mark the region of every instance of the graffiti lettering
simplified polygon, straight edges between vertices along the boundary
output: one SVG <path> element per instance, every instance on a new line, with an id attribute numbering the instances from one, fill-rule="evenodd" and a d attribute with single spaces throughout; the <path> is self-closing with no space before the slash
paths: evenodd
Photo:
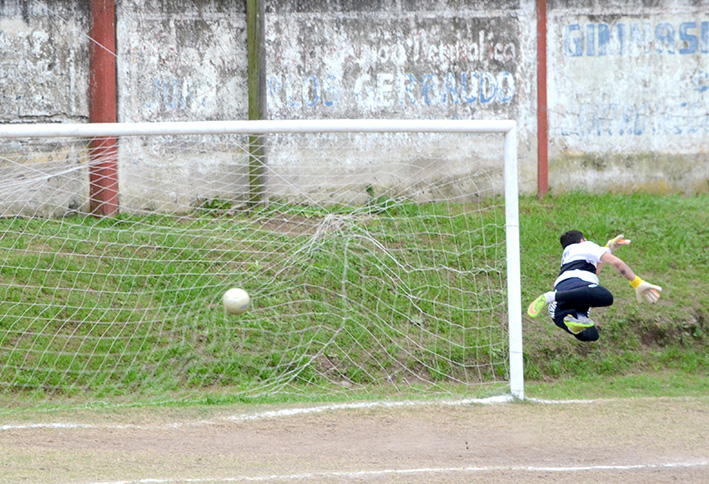
<path id="1" fill-rule="evenodd" d="M 600 137 L 657 135 L 702 135 L 709 134 L 709 111 L 704 103 L 681 101 L 675 104 L 651 104 L 644 102 L 633 104 L 615 103 L 582 105 L 576 112 L 567 112 L 561 122 L 561 134 L 565 136 L 594 137 Z"/>
<path id="2" fill-rule="evenodd" d="M 192 94 L 189 81 L 181 80 L 177 78 L 165 78 L 153 80 L 152 98 L 144 106 L 149 110 L 166 110 L 170 111 L 180 109 L 191 109 L 197 107 L 198 105 L 203 107 L 214 106 L 214 101 L 209 101 L 206 96 L 196 96 Z"/>
<path id="3" fill-rule="evenodd" d="M 700 53 L 705 54 L 709 53 L 709 21 L 696 22 L 689 21 L 680 23 L 679 27 L 667 22 L 662 22 L 655 25 L 648 22 L 619 23 L 612 25 L 604 23 L 590 23 L 583 25 L 576 23 L 567 25 L 564 30 L 564 55 L 571 57 L 616 56 L 628 55 L 633 56 L 657 54 L 675 54 L 688 55 Z"/>
<path id="4" fill-rule="evenodd" d="M 344 88 L 342 80 L 332 75 L 321 77 L 311 75 L 300 78 L 292 75 L 270 75 L 267 80 L 268 101 L 270 106 L 276 109 L 285 108 L 310 108 L 320 105 L 331 107 L 346 98 L 346 102 L 354 102 L 361 108 L 372 109 L 390 107 L 397 105 L 415 105 L 426 106 L 450 104 L 471 104 L 508 103 L 513 100 L 516 87 L 513 75 L 505 70 L 499 73 L 479 72 L 447 73 L 443 75 L 429 73 L 420 75 L 383 72 L 372 74 L 364 74 L 355 79 L 352 87 Z"/>

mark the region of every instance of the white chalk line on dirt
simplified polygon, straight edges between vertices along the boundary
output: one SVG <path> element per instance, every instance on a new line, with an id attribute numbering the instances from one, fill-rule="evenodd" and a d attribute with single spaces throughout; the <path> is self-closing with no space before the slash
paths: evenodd
<path id="1" fill-rule="evenodd" d="M 575 466 L 566 467 L 508 466 L 478 466 L 435 468 L 394 469 L 346 472 L 324 472 L 283 475 L 244 476 L 213 478 L 176 478 L 162 479 L 150 478 L 128 481 L 99 481 L 82 484 L 143 484 L 184 483 L 188 484 L 230 482 L 254 482 L 293 481 L 311 479 L 334 478 L 348 478 L 355 479 L 393 475 L 443 474 L 460 473 L 509 472 L 517 473 L 521 472 L 572 473 L 576 472 L 605 471 L 654 470 L 680 468 L 709 467 L 709 461 L 701 461 L 697 462 L 623 465 Z"/>
<path id="2" fill-rule="evenodd" d="M 511 395 L 503 395 L 487 398 L 451 400 L 415 401 L 394 401 L 362 402 L 335 404 L 268 411 L 222 417 L 215 420 L 202 420 L 187 422 L 176 422 L 150 425 L 128 424 L 103 424 L 63 423 L 59 422 L 49 423 L 10 424 L 0 425 L 0 431 L 48 428 L 77 429 L 107 428 L 114 429 L 153 429 L 160 426 L 173 428 L 191 426 L 201 426 L 216 425 L 221 422 L 227 421 L 232 422 L 240 422 L 264 420 L 344 410 L 434 406 L 438 405 L 449 406 L 459 406 L 477 404 L 490 405 L 515 401 Z"/>
<path id="3" fill-rule="evenodd" d="M 217 425 L 221 422 L 242 422 L 264 420 L 346 410 L 385 408 L 446 406 L 481 405 L 491 405 L 518 402 L 512 395 L 499 395 L 494 397 L 480 398 L 470 398 L 458 400 L 429 400 L 425 401 L 409 400 L 394 402 L 387 401 L 371 402 L 342 403 L 312 407 L 293 408 L 221 417 L 215 420 L 197 420 L 189 422 L 172 422 L 148 425 L 132 424 L 114 424 L 106 423 L 96 424 L 61 422 L 14 424 L 0 425 L 0 431 L 43 429 L 141 429 L 197 427 Z M 548 400 L 536 398 L 527 398 L 523 401 L 548 405 L 587 405 L 603 402 L 610 402 L 622 399 L 610 398 L 594 400 Z"/>
<path id="4" fill-rule="evenodd" d="M 0 431 L 43 429 L 153 429 L 157 427 L 177 428 L 182 427 L 194 427 L 216 425 L 223 421 L 238 422 L 265 420 L 343 410 L 437 406 L 459 406 L 479 404 L 484 405 L 493 405 L 518 401 L 510 395 L 501 395 L 492 397 L 451 400 L 409 401 L 387 401 L 347 403 L 295 408 L 260 412 L 222 417 L 216 420 L 202 420 L 187 422 L 176 422 L 150 425 L 130 424 L 111 424 L 107 423 L 95 424 L 60 422 L 41 423 L 11 424 L 0 425 Z M 603 401 L 612 401 L 616 399 L 588 400 L 551 400 L 527 398 L 525 402 L 530 402 L 549 405 L 582 404 L 591 404 Z"/>
<path id="5" fill-rule="evenodd" d="M 491 405 L 508 403 L 517 401 L 511 394 L 491 397 L 454 400 L 360 402 L 335 404 L 268 411 L 222 417 L 215 420 L 203 420 L 183 422 L 174 422 L 148 425 L 132 424 L 113 424 L 107 423 L 95 424 L 60 422 L 43 423 L 11 424 L 0 425 L 0 431 L 7 431 L 31 429 L 131 429 L 152 429 L 162 427 L 173 428 L 217 425 L 221 422 L 240 422 L 264 420 L 344 410 L 438 406 Z M 553 400 L 528 398 L 524 401 L 548 405 L 567 405 L 590 404 L 620 400 L 615 398 L 592 400 L 577 399 L 573 400 Z"/>

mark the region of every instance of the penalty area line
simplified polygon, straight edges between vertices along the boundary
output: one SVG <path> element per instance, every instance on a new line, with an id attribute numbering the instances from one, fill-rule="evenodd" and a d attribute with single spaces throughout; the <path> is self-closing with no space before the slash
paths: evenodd
<path id="1" fill-rule="evenodd" d="M 183 483 L 187 484 L 241 482 L 293 481 L 328 478 L 345 478 L 358 479 L 370 477 L 394 476 L 401 475 L 467 473 L 506 472 L 518 473 L 522 472 L 567 473 L 600 471 L 656 470 L 701 467 L 709 467 L 709 461 L 688 462 L 655 464 L 609 465 L 585 466 L 476 466 L 431 468 L 391 469 L 346 472 L 342 471 L 302 473 L 298 474 L 277 474 L 258 476 L 243 476 L 208 478 L 146 478 L 137 480 L 103 481 L 88 482 L 82 484 L 152 484 Z"/>

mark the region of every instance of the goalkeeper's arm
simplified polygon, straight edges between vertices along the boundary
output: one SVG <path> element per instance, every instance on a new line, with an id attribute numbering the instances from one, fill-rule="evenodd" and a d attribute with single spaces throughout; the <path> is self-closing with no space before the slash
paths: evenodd
<path id="1" fill-rule="evenodd" d="M 611 239 L 606 243 L 605 247 L 609 249 L 611 253 L 617 250 L 620 246 L 625 245 L 629 245 L 631 241 L 624 238 L 624 234 L 621 234 Z M 597 270 L 596 272 L 598 276 L 603 268 L 604 263 L 600 262 L 597 265 Z"/>
<path id="2" fill-rule="evenodd" d="M 628 265 L 619 258 L 609 253 L 605 253 L 601 258 L 601 262 L 612 265 L 617 270 L 619 274 L 627 278 L 630 284 L 635 290 L 638 302 L 641 302 L 643 297 L 651 303 L 657 302 L 660 297 L 659 292 L 662 291 L 662 288 L 644 281 L 637 276 Z"/>

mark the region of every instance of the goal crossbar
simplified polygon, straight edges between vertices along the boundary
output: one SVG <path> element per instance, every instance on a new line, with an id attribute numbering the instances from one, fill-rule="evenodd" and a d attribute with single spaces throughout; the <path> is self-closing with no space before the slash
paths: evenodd
<path id="1" fill-rule="evenodd" d="M 288 133 L 324 133 L 347 132 L 372 133 L 497 133 L 505 135 L 504 150 L 504 182 L 507 279 L 510 385 L 510 391 L 513 398 L 524 399 L 520 259 L 517 144 L 517 122 L 512 120 L 392 120 L 388 119 L 368 120 L 360 119 L 354 120 L 340 119 L 336 120 L 312 120 L 210 121 L 188 122 L 95 123 L 83 124 L 78 123 L 10 124 L 0 125 L 0 138 L 34 138 L 89 137 L 93 138 L 127 136 L 172 135 L 208 135 Z"/>
<path id="2" fill-rule="evenodd" d="M 37 137 L 101 137 L 206 134 L 218 135 L 225 134 L 305 133 L 328 132 L 357 132 L 366 133 L 397 132 L 506 133 L 515 135 L 516 121 L 506 120 L 387 120 L 339 119 L 332 120 L 254 120 L 179 122 L 98 123 L 68 123 L 8 124 L 0 125 L 0 138 Z"/>

